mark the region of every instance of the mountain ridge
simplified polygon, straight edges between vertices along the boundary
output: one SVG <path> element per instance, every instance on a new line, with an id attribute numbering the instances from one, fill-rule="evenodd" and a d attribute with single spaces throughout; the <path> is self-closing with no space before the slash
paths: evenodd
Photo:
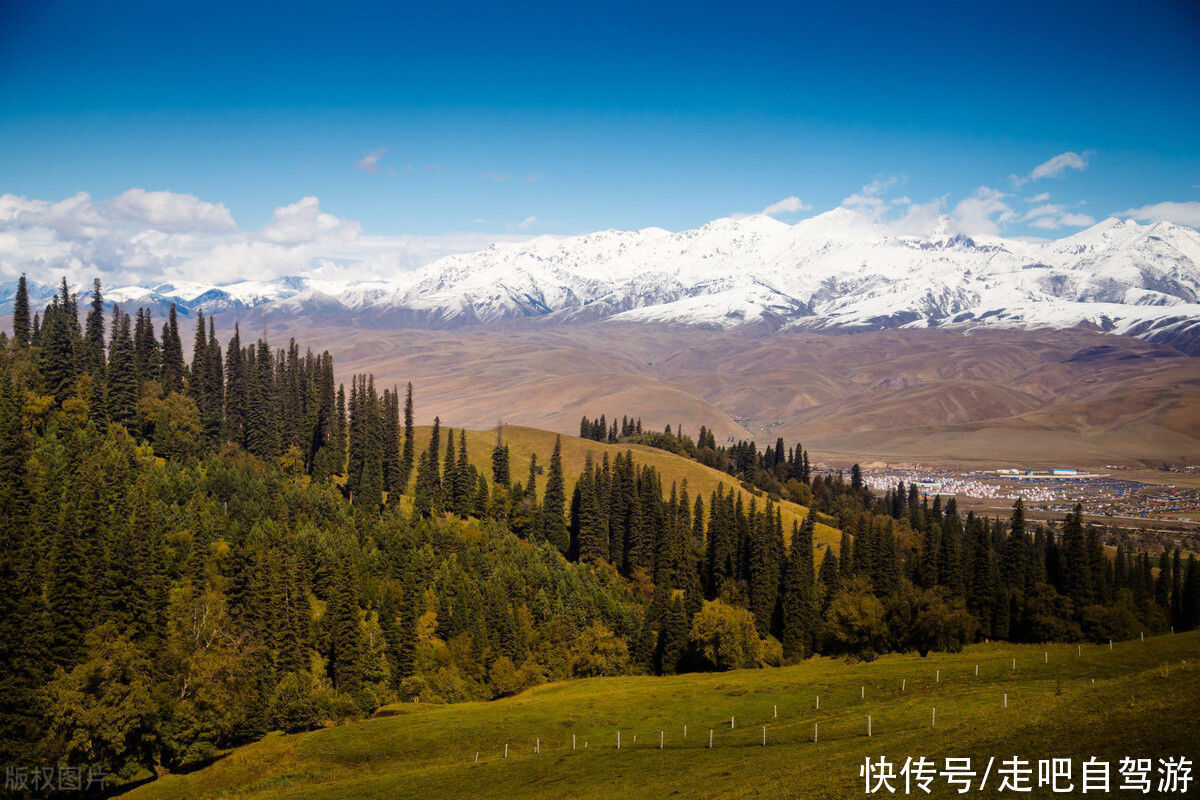
<path id="1" fill-rule="evenodd" d="M 1062 239 L 1041 242 L 963 234 L 944 216 L 922 233 L 906 232 L 842 207 L 790 225 L 763 214 L 721 218 L 679 233 L 651 227 L 633 231 L 608 230 L 561 238 L 542 236 L 520 243 L 495 243 L 484 250 L 445 257 L 410 272 L 367 280 L 330 280 L 315 272 L 266 280 L 218 284 L 179 282 L 108 289 L 107 299 L 127 305 L 178 304 L 183 311 L 249 316 L 339 316 L 354 325 L 449 328 L 534 320 L 563 323 L 600 320 L 722 328 L 756 325 L 768 330 L 864 330 L 909 327 L 1086 327 L 1168 344 L 1192 355 L 1200 355 L 1200 232 L 1166 222 L 1146 224 L 1111 218 Z M 10 289 L 0 292 L 0 311 L 12 301 Z M 39 286 L 35 299 L 47 297 L 52 288 Z"/>

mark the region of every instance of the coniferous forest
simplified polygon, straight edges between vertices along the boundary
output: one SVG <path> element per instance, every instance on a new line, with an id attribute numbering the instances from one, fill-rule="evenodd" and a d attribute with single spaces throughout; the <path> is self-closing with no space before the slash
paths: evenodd
<path id="1" fill-rule="evenodd" d="M 332 355 L 245 339 L 197 313 L 192 342 L 184 344 L 174 306 L 164 320 L 105 304 L 98 280 L 87 299 L 63 289 L 45 309 L 31 309 L 22 278 L 9 332 L 0 335 L 0 743 L 5 762 L 100 766 L 119 783 L 204 762 L 225 748 L 280 730 L 296 731 L 363 716 L 395 701 L 446 702 L 507 696 L 535 684 L 575 677 L 770 666 L 821 654 L 867 659 L 884 652 L 952 650 L 985 638 L 1027 642 L 1119 639 L 1200 625 L 1200 571 L 1193 555 L 1108 550 L 1079 508 L 1052 526 L 1027 524 L 1019 500 L 1006 520 L 959 514 L 954 499 L 921 496 L 914 485 L 874 494 L 854 467 L 849 475 L 815 475 L 801 445 L 718 444 L 711 432 L 645 431 L 639 418 L 581 420 L 583 438 L 664 448 L 730 474 L 729 484 L 704 497 L 637 460 L 635 449 L 597 452 L 577 475 L 565 475 L 560 448 L 516 464 L 499 433 L 486 471 L 475 468 L 462 430 L 414 427 L 414 387 L 379 387 L 370 374 L 337 385 Z M 818 520 L 841 530 L 841 547 L 813 547 Z M 808 517 L 785 530 L 780 502 L 807 505 Z"/>

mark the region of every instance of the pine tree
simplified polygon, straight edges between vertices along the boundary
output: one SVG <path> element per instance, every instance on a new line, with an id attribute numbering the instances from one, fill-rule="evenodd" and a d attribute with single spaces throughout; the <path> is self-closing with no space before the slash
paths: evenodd
<path id="1" fill-rule="evenodd" d="M 462 498 L 460 491 L 463 487 L 458 477 L 458 462 L 455 449 L 454 432 L 452 428 L 448 428 L 446 446 L 442 471 L 442 484 L 444 492 L 444 503 L 447 510 L 458 514 Z"/>
<path id="2" fill-rule="evenodd" d="M 687 614 L 682 597 L 677 592 L 671 598 L 667 605 L 660 634 L 658 660 L 660 674 L 674 674 L 679 671 L 683 657 L 686 651 L 689 627 Z"/>
<path id="3" fill-rule="evenodd" d="M 394 504 L 406 488 L 400 482 L 400 427 L 398 394 L 385 389 L 381 403 L 382 425 L 383 474 L 385 490 L 387 491 L 389 504 Z"/>
<path id="4" fill-rule="evenodd" d="M 455 494 L 457 499 L 455 512 L 460 516 L 465 517 L 471 514 L 473 510 L 476 489 L 475 472 L 469 461 L 466 443 L 465 429 L 460 429 L 459 436 L 459 444 L 456 469 L 456 481 Z"/>
<path id="5" fill-rule="evenodd" d="M 27 465 L 31 442 L 23 428 L 18 399 L 7 365 L 0 358 L 0 758 L 14 760 L 31 755 L 32 744 L 42 736 L 40 690 L 45 671 L 41 624 L 43 618 L 35 572 L 36 555 L 31 540 L 31 490 Z"/>
<path id="6" fill-rule="evenodd" d="M 339 384 L 337 392 L 334 420 L 333 459 L 332 457 L 333 474 L 341 475 L 345 474 L 348 445 L 348 433 L 346 399 L 344 389 L 344 384 Z"/>
<path id="7" fill-rule="evenodd" d="M 64 306 L 62 298 L 56 296 L 46 311 L 39 339 L 39 367 L 46 390 L 60 404 L 74 393 L 77 370 L 76 338 L 72 333 L 68 309 Z M 62 292 L 66 293 L 65 278 Z"/>
<path id="8" fill-rule="evenodd" d="M 28 347 L 31 343 L 30 305 L 25 274 L 23 272 L 19 278 L 12 312 L 14 339 L 17 345 L 21 347 Z"/>
<path id="9" fill-rule="evenodd" d="M 398 482 L 401 487 L 407 487 L 414 464 L 414 450 L 415 446 L 414 437 L 413 390 L 411 382 L 407 384 L 404 412 L 404 440 L 403 451 L 400 462 Z"/>
<path id="10" fill-rule="evenodd" d="M 207 330 L 204 324 L 204 313 L 200 309 L 197 313 L 197 321 L 193 345 L 193 357 L 186 383 L 187 394 L 201 411 L 207 407 L 207 393 L 208 387 L 205 377 L 208 371 L 207 362 L 209 351 L 207 339 Z"/>
<path id="11" fill-rule="evenodd" d="M 569 545 L 569 537 L 564 516 L 565 496 L 561 451 L 561 437 L 556 437 L 555 445 L 549 462 L 545 490 L 539 511 L 540 519 L 538 528 L 542 536 L 562 552 L 567 552 Z"/>
<path id="12" fill-rule="evenodd" d="M 430 442 L 428 450 L 429 460 L 431 495 L 434 509 L 436 513 L 442 513 L 445 509 L 444 501 L 445 497 L 440 475 L 440 418 L 435 416 L 431 431 Z"/>
<path id="13" fill-rule="evenodd" d="M 828 610 L 830 604 L 836 594 L 841 590 L 842 578 L 838 557 L 831 548 L 827 548 L 822 561 L 819 573 L 819 580 L 823 590 L 821 613 L 823 617 Z M 818 645 L 820 638 L 818 634 L 817 639 Z"/>
<path id="14" fill-rule="evenodd" d="M 162 379 L 164 392 L 182 392 L 184 387 L 185 366 L 181 339 L 179 332 L 176 303 L 172 303 L 169 309 L 168 320 L 164 328 L 162 339 Z"/>
<path id="15" fill-rule="evenodd" d="M 93 376 L 94 381 L 98 383 L 102 381 L 105 365 L 105 339 L 103 302 L 100 279 L 96 278 L 93 285 L 93 296 L 90 309 L 86 321 L 86 327 L 83 345 L 83 369 Z"/>
<path id="16" fill-rule="evenodd" d="M 784 579 L 783 596 L 783 620 L 782 641 L 785 659 L 800 659 L 812 654 L 815 641 L 817 622 L 814 587 L 813 536 L 815 527 L 813 514 L 810 510 L 802 525 L 794 525 Z"/>
<path id="17" fill-rule="evenodd" d="M 226 385 L 225 436 L 230 440 L 242 446 L 247 447 L 246 433 L 249 396 L 248 377 L 245 370 L 244 353 L 241 345 L 239 328 L 235 323 L 235 331 L 227 346 L 226 355 Z"/>
<path id="18" fill-rule="evenodd" d="M 373 511 L 378 509 L 382 503 L 383 479 L 382 422 L 379 411 L 379 399 L 375 389 L 373 376 L 368 376 L 360 387 L 360 402 L 363 419 L 362 428 L 362 472 L 356 504 L 361 508 Z"/>
<path id="19" fill-rule="evenodd" d="M 120 312 L 119 308 L 114 308 L 113 332 L 109 353 L 106 393 L 107 415 L 110 420 L 131 428 L 136 418 L 138 395 L 138 384 L 134 348 L 130 333 L 130 317 Z"/>
<path id="20" fill-rule="evenodd" d="M 251 453 L 265 460 L 274 460 L 280 453 L 280 431 L 276 414 L 276 404 L 273 360 L 268 344 L 260 339 L 257 344 L 252 373 L 249 377 L 249 386 L 246 421 L 246 447 Z M 164 376 L 169 370 L 165 359 L 166 352 L 164 348 Z"/>
<path id="21" fill-rule="evenodd" d="M 329 633 L 327 669 L 334 688 L 344 692 L 353 692 L 362 685 L 362 659 L 364 647 L 363 634 L 355 583 L 350 568 L 340 561 L 335 587 L 326 612 L 329 617 Z"/>
<path id="22" fill-rule="evenodd" d="M 208 351 L 205 361 L 206 368 L 203 376 L 205 405 L 201 408 L 202 420 L 206 436 L 209 442 L 214 445 L 219 441 L 224 424 L 224 411 L 225 397 L 221 347 L 216 338 L 214 320 L 209 317 Z"/>
<path id="23" fill-rule="evenodd" d="M 606 559 L 608 555 L 608 541 L 605 533 L 599 500 L 595 468 L 589 453 L 586 459 L 584 471 L 577 484 L 578 494 L 577 509 L 574 515 L 577 520 L 575 535 L 578 545 L 578 560 Z"/>
<path id="24" fill-rule="evenodd" d="M 497 431 L 497 442 L 492 454 L 493 486 L 507 488 L 511 487 L 511 480 L 509 466 L 508 448 L 502 441 L 502 426 Z"/>

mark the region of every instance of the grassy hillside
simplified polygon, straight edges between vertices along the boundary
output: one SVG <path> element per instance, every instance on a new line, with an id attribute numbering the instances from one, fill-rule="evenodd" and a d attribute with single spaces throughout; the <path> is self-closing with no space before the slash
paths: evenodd
<path id="1" fill-rule="evenodd" d="M 737 479 L 687 458 L 654 448 L 640 445 L 613 445 L 562 435 L 563 468 L 568 498 L 584 465 L 587 454 L 591 453 L 597 464 L 606 452 L 611 461 L 616 454 L 633 449 L 635 463 L 656 467 L 663 479 L 664 491 L 668 491 L 671 483 L 686 480 L 693 502 L 698 491 L 703 495 L 707 513 L 709 497 L 721 483 L 728 490 L 735 487 L 749 503 L 751 495 L 739 487 Z M 527 481 L 530 454 L 536 453 L 543 472 L 538 481 L 539 496 L 544 487 L 545 479 L 544 469 L 553 450 L 556 433 L 540 429 L 505 425 L 504 440 L 510 448 L 510 468 L 513 480 Z M 473 465 L 491 478 L 491 453 L 496 441 L 496 429 L 485 431 L 467 430 L 468 454 Z M 790 536 L 792 521 L 801 521 L 808 511 L 805 507 L 786 501 L 782 503 L 785 537 Z M 817 523 L 814 539 L 816 543 L 838 545 L 841 533 L 828 525 Z M 417 445 L 422 448 L 428 445 L 429 428 L 420 426 L 417 430 Z"/>
<path id="2" fill-rule="evenodd" d="M 947 757 L 972 757 L 981 769 L 990 758 L 1100 757 L 1200 757 L 1200 725 L 1194 712 L 1200 702 L 1200 631 L 1108 646 L 1049 646 L 979 645 L 957 654 L 887 656 L 872 663 L 852 664 L 821 658 L 788 668 L 664 677 L 595 679 L 548 685 L 503 701 L 442 706 L 411 704 L 384 710 L 391 715 L 306 734 L 271 737 L 238 750 L 198 773 L 164 778 L 130 793 L 131 798 L 222 797 L 271 798 L 440 797 L 651 798 L 674 797 L 851 797 L 864 793 L 858 769 L 864 758 Z M 952 796 L 939 777 L 933 796 Z M 867 715 L 872 717 L 873 737 L 866 737 Z M 819 724 L 819 742 L 812 743 L 814 722 Z M 767 727 L 767 747 L 761 746 L 763 725 Z M 620 730 L 623 749 L 614 747 Z"/>

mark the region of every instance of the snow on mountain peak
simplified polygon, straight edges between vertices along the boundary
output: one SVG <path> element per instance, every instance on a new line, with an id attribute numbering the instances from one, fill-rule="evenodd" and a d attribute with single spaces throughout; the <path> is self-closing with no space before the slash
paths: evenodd
<path id="1" fill-rule="evenodd" d="M 357 323 L 457 326 L 523 318 L 606 319 L 720 327 L 740 326 L 864 328 L 1005 325 L 1069 327 L 1084 324 L 1169 342 L 1200 356 L 1200 233 L 1165 221 L 1148 226 L 1112 217 L 1057 241 L 1033 243 L 995 236 L 968 238 L 944 215 L 933 220 L 924 235 L 899 234 L 856 209 L 840 207 L 790 225 L 763 214 L 725 217 L 679 233 L 653 227 L 634 231 L 608 230 L 570 237 L 541 236 L 522 243 L 497 243 L 482 251 L 445 257 L 417 270 L 366 281 L 347 282 L 311 275 L 219 285 L 183 283 L 113 289 L 107 295 L 123 303 L 173 302 L 208 313 L 261 311 L 282 314 L 347 312 Z"/>

